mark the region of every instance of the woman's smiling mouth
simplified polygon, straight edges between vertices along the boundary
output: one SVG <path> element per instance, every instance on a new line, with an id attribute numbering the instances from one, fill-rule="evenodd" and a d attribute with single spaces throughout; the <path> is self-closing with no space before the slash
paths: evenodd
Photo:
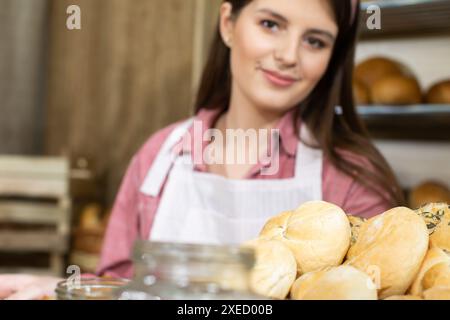
<path id="1" fill-rule="evenodd" d="M 295 83 L 299 81 L 299 80 L 287 75 L 281 75 L 275 72 L 264 69 L 261 69 L 266 79 L 272 84 L 276 86 L 286 88 L 291 86 Z"/>

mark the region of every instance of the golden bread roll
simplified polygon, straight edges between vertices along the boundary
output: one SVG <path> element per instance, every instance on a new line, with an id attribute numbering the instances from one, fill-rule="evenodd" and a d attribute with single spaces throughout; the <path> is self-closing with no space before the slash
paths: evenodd
<path id="1" fill-rule="evenodd" d="M 435 246 L 442 249 L 448 253 L 450 253 L 450 205 L 446 203 L 430 203 L 420 208 L 416 211 L 424 220 L 427 225 L 429 231 L 430 237 L 430 245 Z"/>
<path id="2" fill-rule="evenodd" d="M 428 103 L 433 104 L 450 104 L 450 80 L 446 80 L 438 83 L 432 86 L 428 91 L 426 99 Z"/>
<path id="3" fill-rule="evenodd" d="M 377 290 L 375 285 L 367 274 L 357 269 L 350 266 L 341 266 L 305 274 L 298 279 L 291 288 L 291 298 L 297 300 L 377 300 Z"/>
<path id="4" fill-rule="evenodd" d="M 429 203 L 439 203 L 443 202 L 450 203 L 450 190 L 444 185 L 438 182 L 431 181 L 427 181 L 423 183 L 412 189 L 409 195 L 409 204 L 411 208 L 416 209 L 420 207 Z"/>
<path id="5" fill-rule="evenodd" d="M 368 89 L 361 81 L 355 80 L 353 82 L 353 90 L 355 102 L 356 105 L 366 105 L 370 104 L 370 94 Z"/>
<path id="6" fill-rule="evenodd" d="M 446 287 L 450 288 L 450 261 L 446 262 L 442 262 L 434 266 L 427 271 L 424 276 L 422 281 L 423 291 L 434 287 Z"/>
<path id="7" fill-rule="evenodd" d="M 285 299 L 289 292 L 292 285 L 296 278 L 297 270 L 297 266 L 295 258 L 289 248 L 283 242 L 275 240 L 271 240 L 257 239 L 244 244 L 244 247 L 249 247 L 255 249 L 256 258 L 256 262 L 251 272 L 250 281 L 250 287 L 252 291 L 262 296 L 275 299 Z"/>
<path id="8" fill-rule="evenodd" d="M 450 259 L 446 253 L 441 249 L 433 247 L 428 250 L 420 269 L 409 291 L 410 295 L 422 295 L 424 289 L 423 286 L 423 280 L 426 273 L 435 266 L 441 263 L 449 263 Z"/>
<path id="9" fill-rule="evenodd" d="M 410 71 L 402 64 L 392 59 L 387 58 L 383 57 L 374 57 L 366 60 L 357 65 L 355 69 L 355 79 L 359 81 L 363 84 L 370 89 L 376 81 L 391 75 L 400 75 L 407 76 L 411 75 Z"/>
<path id="10" fill-rule="evenodd" d="M 406 295 L 398 295 L 396 296 L 391 296 L 383 300 L 423 300 L 420 296 Z"/>
<path id="11" fill-rule="evenodd" d="M 427 272 L 435 266 L 441 263 L 449 263 L 450 259 L 446 253 L 441 249 L 435 247 L 431 247 L 428 251 L 425 257 L 414 281 L 409 291 L 410 294 L 418 296 L 422 295 L 424 289 L 423 286 L 423 280 Z"/>
<path id="12" fill-rule="evenodd" d="M 411 285 L 420 268 L 427 251 L 429 239 L 427 228 L 423 219 L 410 209 L 403 207 L 399 207 L 390 210 L 381 215 L 369 219 L 362 227 L 356 243 L 349 250 L 345 264 L 351 265 L 365 272 L 374 277 L 373 280 L 380 287 L 378 292 L 380 299 L 395 295 L 403 295 Z"/>
<path id="13" fill-rule="evenodd" d="M 435 287 L 425 291 L 423 295 L 425 300 L 450 300 L 450 288 L 446 287 Z"/>
<path id="14" fill-rule="evenodd" d="M 100 219 L 102 209 L 100 205 L 96 203 L 91 203 L 84 208 L 81 214 L 79 224 L 79 228 L 85 230 L 100 229 L 102 228 L 101 217 Z"/>
<path id="15" fill-rule="evenodd" d="M 350 221 L 351 233 L 351 245 L 354 245 L 356 242 L 359 235 L 360 230 L 362 226 L 367 220 L 367 219 L 360 217 L 356 216 L 348 215 L 349 223 Z"/>
<path id="16" fill-rule="evenodd" d="M 292 251 L 297 262 L 297 271 L 300 274 L 321 269 L 325 267 L 336 266 L 341 264 L 349 247 L 351 234 L 351 230 L 348 218 L 343 210 L 336 205 L 321 201 L 312 201 L 304 204 L 294 211 L 281 213 L 268 221 L 259 235 L 263 238 L 279 240 L 286 244 Z"/>
<path id="17" fill-rule="evenodd" d="M 405 105 L 418 104 L 422 102 L 422 94 L 420 86 L 417 80 L 412 77 L 406 77 L 402 75 L 389 75 L 373 83 L 372 87 L 370 87 L 370 94 L 372 103 L 386 105 Z"/>

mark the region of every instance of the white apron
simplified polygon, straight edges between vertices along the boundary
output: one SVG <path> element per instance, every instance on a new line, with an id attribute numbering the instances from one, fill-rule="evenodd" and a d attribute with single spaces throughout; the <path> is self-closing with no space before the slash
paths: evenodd
<path id="1" fill-rule="evenodd" d="M 313 149 L 299 142 L 297 153 L 294 178 L 262 180 L 232 180 L 215 174 L 196 172 L 190 154 L 175 156 L 171 151 L 174 146 L 189 129 L 192 124 L 192 119 L 176 128 L 164 143 L 141 188 L 141 192 L 150 196 L 157 196 L 167 176 L 167 182 L 155 217 L 150 235 L 150 241 L 221 245 L 241 243 L 256 238 L 268 219 L 284 211 L 295 209 L 304 202 L 315 200 L 322 200 L 322 150 Z"/>

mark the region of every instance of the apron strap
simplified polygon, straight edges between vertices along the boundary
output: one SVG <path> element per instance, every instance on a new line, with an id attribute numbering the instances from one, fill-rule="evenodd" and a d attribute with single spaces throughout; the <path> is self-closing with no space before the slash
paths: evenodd
<path id="1" fill-rule="evenodd" d="M 305 176 L 319 178 L 321 182 L 322 175 L 323 157 L 323 151 L 319 148 L 316 149 L 306 145 L 302 141 L 312 144 L 314 144 L 314 139 L 311 135 L 311 133 L 304 123 L 301 127 L 300 140 L 298 144 L 295 168 L 295 177 L 301 179 L 305 177 Z"/>
<path id="2" fill-rule="evenodd" d="M 141 192 L 148 196 L 157 197 L 159 194 L 166 178 L 171 168 L 176 157 L 176 155 L 172 153 L 172 149 L 189 130 L 193 123 L 194 118 L 191 118 L 175 128 L 164 142 L 147 175 L 140 189 Z"/>

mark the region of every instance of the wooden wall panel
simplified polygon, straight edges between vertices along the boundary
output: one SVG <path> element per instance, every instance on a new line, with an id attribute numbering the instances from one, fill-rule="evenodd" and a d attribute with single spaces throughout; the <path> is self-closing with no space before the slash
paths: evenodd
<path id="1" fill-rule="evenodd" d="M 201 76 L 205 64 L 209 53 L 211 42 L 216 31 L 219 15 L 220 6 L 223 0 L 195 0 L 196 9 L 194 30 L 193 53 L 193 72 L 192 76 L 193 88 L 193 94 L 195 95 Z"/>
<path id="2" fill-rule="evenodd" d="M 43 110 L 44 72 L 44 53 L 46 45 L 45 35 L 47 16 L 47 0 L 0 0 L 0 117 L 0 154 L 38 154 L 42 152 L 43 121 L 44 117 Z"/>
<path id="3" fill-rule="evenodd" d="M 46 137 L 46 149 L 48 154 L 84 154 L 94 159 L 99 172 L 108 176 L 108 200 L 111 202 L 131 157 L 152 133 L 170 123 L 188 116 L 191 111 L 192 91 L 193 29 L 195 18 L 194 0 L 52 0 L 48 90 Z M 71 4 L 79 5 L 82 13 L 82 30 L 66 30 L 66 7 Z"/>

